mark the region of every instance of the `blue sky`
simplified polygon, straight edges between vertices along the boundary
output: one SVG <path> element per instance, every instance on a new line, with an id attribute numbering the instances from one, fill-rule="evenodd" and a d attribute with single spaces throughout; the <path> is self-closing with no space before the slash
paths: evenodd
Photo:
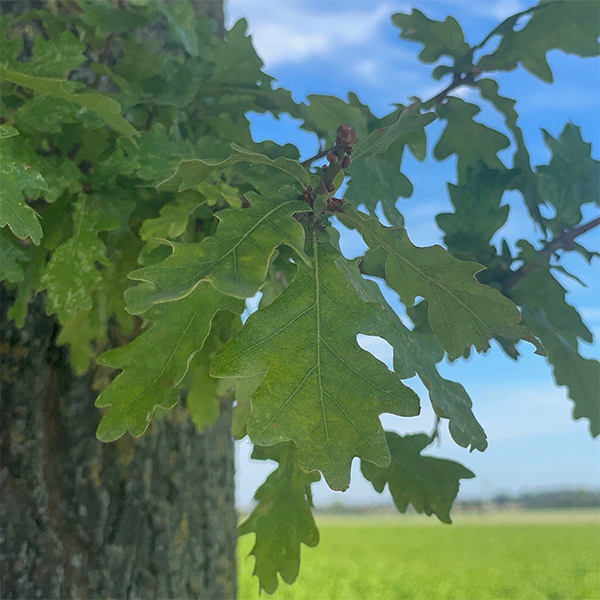
<path id="1" fill-rule="evenodd" d="M 389 18 L 395 12 L 409 12 L 413 7 L 438 20 L 452 14 L 462 26 L 468 42 L 478 42 L 502 19 L 535 3 L 527 0 L 435 0 L 391 1 L 335 0 L 327 3 L 308 0 L 229 0 L 227 10 L 228 24 L 246 16 L 257 49 L 271 75 L 300 102 L 309 94 L 329 94 L 343 97 L 354 90 L 375 114 L 384 115 L 394 102 L 407 103 L 410 96 L 428 98 L 445 86 L 430 77 L 431 67 L 415 60 L 421 46 L 400 40 Z M 521 360 L 517 363 L 507 359 L 497 346 L 486 354 L 440 366 L 445 376 L 463 383 L 473 399 L 475 413 L 489 435 L 489 448 L 483 453 L 469 453 L 453 444 L 446 429 L 442 431 L 442 443 L 431 452 L 461 461 L 476 473 L 476 479 L 462 483 L 461 497 L 488 496 L 497 492 L 580 485 L 600 487 L 600 444 L 590 439 L 584 421 L 573 422 L 570 417 L 571 405 L 564 388 L 555 387 L 546 361 L 523 344 Z M 582 128 L 584 140 L 593 143 L 594 157 L 598 156 L 600 124 L 600 61 L 553 52 L 547 55 L 555 76 L 554 85 L 545 84 L 522 69 L 495 77 L 503 94 L 518 99 L 517 109 L 534 164 L 546 163 L 549 155 L 539 129 L 543 127 L 556 137 L 569 119 Z M 412 239 L 418 245 L 429 245 L 442 240 L 433 216 L 450 208 L 445 182 L 455 182 L 455 163 L 453 158 L 438 164 L 431 156 L 422 164 L 406 155 L 402 168 L 416 187 L 412 198 L 398 201 Z M 600 331 L 598 260 L 589 267 L 575 255 L 564 264 L 590 284 L 586 289 L 565 279 L 569 301 L 578 308 L 592 331 Z M 294 143 L 307 158 L 319 147 L 315 136 L 299 130 L 300 123 L 286 117 L 253 116 L 254 138 Z M 237 503 L 246 505 L 273 465 L 249 459 L 250 443 L 238 443 Z M 315 503 L 323 505 L 335 500 L 351 503 L 388 501 L 375 493 L 362 478 L 355 463 L 351 489 L 342 495 L 331 491 L 323 482 L 315 486 Z M 512 206 L 509 220 L 496 237 L 495 242 L 506 239 L 512 244 L 522 238 L 538 239 L 518 194 L 510 193 L 503 200 Z M 402 432 L 431 430 L 434 416 L 423 387 L 415 378 L 407 381 L 422 397 L 422 414 L 414 420 L 383 416 L 384 426 Z M 364 340 L 360 343 L 389 364 L 392 352 L 383 340 Z M 362 254 L 362 242 L 349 232 L 342 236 L 343 251 L 350 257 Z M 504 131 L 502 119 L 486 106 L 477 119 Z M 589 247 L 600 249 L 600 233 L 593 231 L 579 239 Z M 436 122 L 428 128 L 430 153 L 443 128 Z M 581 347 L 586 356 L 598 356 L 600 345 Z M 464 99 L 479 103 L 475 91 L 459 91 Z M 510 163 L 511 148 L 502 156 Z M 389 298 L 401 310 L 393 294 Z M 595 216 L 592 210 L 585 217 Z"/>

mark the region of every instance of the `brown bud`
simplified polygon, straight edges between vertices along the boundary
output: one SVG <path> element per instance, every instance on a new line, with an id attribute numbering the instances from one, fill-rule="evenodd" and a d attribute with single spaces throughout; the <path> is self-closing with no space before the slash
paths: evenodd
<path id="1" fill-rule="evenodd" d="M 338 128 L 337 133 L 337 141 L 344 145 L 348 146 L 352 146 L 356 143 L 358 138 L 356 133 L 351 126 L 344 124 Z"/>
<path id="2" fill-rule="evenodd" d="M 333 184 L 327 184 L 327 191 L 331 193 L 335 191 L 336 188 L 335 187 Z"/>
<path id="3" fill-rule="evenodd" d="M 328 168 L 329 165 L 325 164 L 322 167 L 322 171 L 325 172 Z"/>
<path id="4" fill-rule="evenodd" d="M 351 160 L 350 156 L 345 156 L 342 162 L 342 169 L 346 169 L 350 166 L 351 162 Z"/>
<path id="5" fill-rule="evenodd" d="M 338 162 L 338 158 L 336 154 L 332 151 L 330 150 L 327 154 L 327 156 L 326 157 L 330 164 L 334 164 Z"/>

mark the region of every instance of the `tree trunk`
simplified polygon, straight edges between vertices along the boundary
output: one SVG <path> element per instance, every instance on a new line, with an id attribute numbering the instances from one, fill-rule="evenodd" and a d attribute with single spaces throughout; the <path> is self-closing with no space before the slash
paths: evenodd
<path id="1" fill-rule="evenodd" d="M 127 438 L 112 444 L 99 443 L 94 436 L 100 415 L 94 404 L 91 374 L 77 378 L 70 368 L 67 349 L 56 345 L 57 322 L 45 315 L 41 296 L 32 301 L 24 329 L 19 330 L 6 317 L 11 295 L 2 288 L 1 309 L 2 364 L 1 449 L 1 491 L 2 563 L 0 596 L 4 598 L 193 598 L 230 599 L 236 596 L 236 516 L 234 502 L 234 449 L 230 433 L 231 405 L 223 402 L 221 415 L 215 425 L 199 435 L 182 408 L 154 422 L 150 430 L 138 440 Z"/>

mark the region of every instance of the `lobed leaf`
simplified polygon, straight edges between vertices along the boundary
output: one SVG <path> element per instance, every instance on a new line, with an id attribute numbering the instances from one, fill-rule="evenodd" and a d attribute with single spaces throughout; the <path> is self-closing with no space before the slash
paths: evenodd
<path id="1" fill-rule="evenodd" d="M 279 464 L 277 469 L 271 473 L 254 495 L 257 505 L 249 516 L 238 528 L 239 535 L 255 533 L 255 543 L 250 553 L 256 558 L 253 574 L 259 578 L 260 588 L 271 594 L 278 588 L 278 573 L 286 583 L 291 584 L 296 580 L 300 566 L 301 543 L 314 548 L 319 542 L 319 533 L 312 512 L 312 501 L 311 484 L 321 479 L 319 473 L 305 473 L 297 466 L 297 454 L 295 446 L 291 443 L 267 447 L 256 446 L 251 457 L 260 460 L 276 460 Z"/>
<path id="2" fill-rule="evenodd" d="M 542 352 L 535 339 L 525 328 L 518 325 L 521 318 L 519 311 L 513 303 L 493 288 L 478 283 L 475 275 L 485 267 L 473 262 L 463 262 L 453 257 L 447 250 L 438 245 L 422 248 L 414 246 L 403 228 L 387 228 L 376 219 L 367 217 L 348 209 L 341 219 L 344 224 L 358 230 L 372 250 L 380 249 L 386 254 L 385 271 L 386 282 L 398 293 L 406 306 L 411 308 L 419 295 L 428 301 L 428 320 L 434 334 L 451 359 L 459 358 L 468 344 L 473 344 L 478 351 L 489 349 L 489 339 L 496 334 L 512 339 L 525 339 L 536 345 L 538 353 Z"/>
<path id="3" fill-rule="evenodd" d="M 458 22 L 452 17 L 447 17 L 445 21 L 438 21 L 430 19 L 417 9 L 413 9 L 410 14 L 399 13 L 392 15 L 392 23 L 402 30 L 400 36 L 403 39 L 420 43 L 424 46 L 419 55 L 419 59 L 426 63 L 432 63 L 437 61 L 443 56 L 447 56 L 456 60 L 461 60 L 471 49 L 465 41 L 463 32 Z"/>
<path id="4" fill-rule="evenodd" d="M 220 223 L 215 234 L 204 239 L 200 244 L 167 242 L 173 247 L 173 254 L 160 263 L 137 270 L 130 274 L 130 278 L 144 283 L 128 291 L 126 295 L 130 311 L 134 313 L 144 312 L 154 303 L 166 302 L 184 297 L 192 291 L 199 282 L 208 279 L 219 292 L 241 298 L 251 297 L 259 290 L 265 280 L 269 263 L 276 247 L 284 243 L 295 249 L 300 256 L 308 260 L 304 253 L 304 229 L 293 217 L 295 213 L 311 210 L 306 203 L 298 201 L 298 194 L 293 188 L 283 187 L 277 197 L 267 198 L 250 192 L 246 195 L 252 206 L 245 209 L 229 208 L 215 214 Z"/>
<path id="5" fill-rule="evenodd" d="M 390 464 L 386 469 L 361 460 L 361 470 L 366 479 L 370 481 L 377 492 L 381 493 L 387 484 L 395 504 L 400 512 L 405 512 L 411 503 L 416 511 L 430 516 L 434 513 L 441 522 L 451 523 L 450 509 L 458 493 L 461 479 L 469 479 L 475 476 L 469 469 L 454 461 L 421 455 L 422 450 L 432 442 L 427 434 L 418 434 L 402 436 L 388 431 L 385 436 L 392 456 Z"/>
<path id="6" fill-rule="evenodd" d="M 75 317 L 78 309 L 87 310 L 91 309 L 93 304 L 92 291 L 101 285 L 102 279 L 97 264 L 107 264 L 107 250 L 104 241 L 98 236 L 99 232 L 118 228 L 119 222 L 107 213 L 102 204 L 104 198 L 84 195 L 75 205 L 73 236 L 55 249 L 41 280 L 42 289 L 47 289 L 46 310 L 48 315 L 56 314 L 61 323 L 65 323 Z"/>
<path id="7" fill-rule="evenodd" d="M 600 435 L 600 363 L 596 360 L 583 357 L 579 352 L 579 339 L 589 343 L 593 342 L 593 335 L 583 322 L 577 310 L 566 302 L 566 291 L 552 275 L 549 264 L 544 265 L 537 262 L 538 254 L 530 243 L 521 241 L 522 254 L 518 257 L 528 262 L 536 261 L 536 266 L 515 285 L 511 294 L 512 299 L 521 306 L 524 324 L 541 340 L 548 352 L 548 361 L 552 366 L 556 384 L 567 386 L 569 396 L 574 403 L 573 412 L 573 419 L 588 418 L 590 431 L 593 437 Z"/>
<path id="8" fill-rule="evenodd" d="M 519 63 L 532 74 L 549 83 L 553 82 L 553 75 L 546 58 L 547 52 L 556 49 L 583 57 L 597 56 L 600 50 L 598 39 L 600 32 L 597 4 L 586 0 L 552 0 L 548 2 L 540 2 L 524 27 L 517 29 L 521 15 L 517 15 L 506 20 L 497 30 L 502 36 L 496 51 L 482 57 L 476 66 L 483 71 L 510 71 L 516 68 Z"/>
<path id="9" fill-rule="evenodd" d="M 435 120 L 438 117 L 433 113 L 418 114 L 412 113 L 402 113 L 398 119 L 389 126 L 380 128 L 370 133 L 368 137 L 363 141 L 359 141 L 356 145 L 352 156 L 354 160 L 364 157 L 370 157 L 386 151 L 395 142 L 408 134 L 422 129 Z"/>
<path id="10" fill-rule="evenodd" d="M 443 349 L 433 337 L 420 334 L 407 328 L 386 301 L 377 284 L 362 277 L 356 265 L 344 259 L 339 259 L 337 265 L 351 283 L 363 301 L 379 303 L 389 315 L 393 325 L 384 337 L 392 346 L 394 353 L 393 363 L 395 372 L 403 379 L 409 378 L 417 374 L 427 389 L 434 411 L 438 416 L 449 420 L 449 430 L 455 442 L 461 446 L 482 451 L 487 448 L 487 436 L 472 412 L 472 402 L 463 386 L 456 382 L 444 379 L 438 372 L 435 365 L 442 360 L 444 353 Z"/>
<path id="11" fill-rule="evenodd" d="M 98 359 L 99 364 L 123 370 L 95 401 L 97 407 L 110 407 L 103 417 L 98 427 L 97 436 L 101 441 L 113 441 L 128 432 L 137 437 L 144 433 L 156 408 L 170 409 L 177 403 L 179 396 L 178 386 L 186 374 L 191 360 L 202 347 L 208 335 L 215 315 L 223 309 L 240 314 L 243 309 L 243 302 L 220 294 L 205 281 L 186 297 L 176 302 L 165 303 L 152 307 L 146 316 L 155 325 L 127 345 L 104 353 Z"/>
<path id="12" fill-rule="evenodd" d="M 71 102 L 75 103 L 96 113 L 110 126 L 117 132 L 132 139 L 137 133 L 136 129 L 121 116 L 121 106 L 117 101 L 109 97 L 90 90 L 78 93 L 69 91 L 73 83 L 66 80 L 43 77 L 36 77 L 15 71 L 11 71 L 0 66 L 0 79 L 14 83 L 21 86 Z"/>
<path id="13" fill-rule="evenodd" d="M 171 191 L 182 192 L 198 185 L 217 170 L 223 170 L 242 161 L 252 164 L 263 164 L 283 171 L 295 179 L 302 185 L 306 186 L 310 184 L 310 177 L 307 171 L 295 160 L 281 157 L 276 159 L 272 159 L 262 154 L 246 150 L 233 143 L 230 145 L 232 152 L 226 160 L 213 159 L 204 160 L 196 159 L 181 162 L 174 175 L 158 186 L 159 191 Z"/>
<path id="14" fill-rule="evenodd" d="M 267 307 L 260 309 L 249 317 L 243 329 L 216 355 L 210 373 L 217 377 L 247 377 L 268 372 L 252 397 L 252 410 L 248 427 L 249 436 L 255 444 L 272 445 L 291 439 L 297 444 L 300 468 L 307 470 L 320 470 L 332 489 L 346 489 L 350 481 L 350 465 L 355 455 L 383 466 L 388 464 L 389 456 L 379 418 L 382 412 L 408 416 L 419 414 L 418 398 L 382 363 L 357 345 L 357 334 L 385 336 L 390 327 L 389 316 L 376 304 L 363 302 L 336 266 L 340 253 L 331 246 L 327 234 L 312 233 L 312 268 L 302 262 L 291 285 Z"/>

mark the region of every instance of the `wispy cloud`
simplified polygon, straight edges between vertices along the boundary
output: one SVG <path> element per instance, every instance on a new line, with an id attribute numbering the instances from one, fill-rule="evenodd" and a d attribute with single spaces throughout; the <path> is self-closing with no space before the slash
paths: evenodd
<path id="1" fill-rule="evenodd" d="M 262 0 L 233 0 L 229 6 L 230 17 L 247 16 L 251 24 L 251 32 L 258 52 L 269 67 L 280 63 L 298 63 L 308 59 L 335 55 L 342 56 L 345 50 L 361 46 L 370 40 L 376 39 L 380 27 L 387 22 L 391 13 L 398 7 L 383 3 L 378 4 L 375 9 L 370 5 L 362 3 L 346 3 L 343 10 L 339 10 L 339 4 L 333 4 L 333 10 L 323 10 L 322 5 L 304 1 L 271 2 Z"/>

